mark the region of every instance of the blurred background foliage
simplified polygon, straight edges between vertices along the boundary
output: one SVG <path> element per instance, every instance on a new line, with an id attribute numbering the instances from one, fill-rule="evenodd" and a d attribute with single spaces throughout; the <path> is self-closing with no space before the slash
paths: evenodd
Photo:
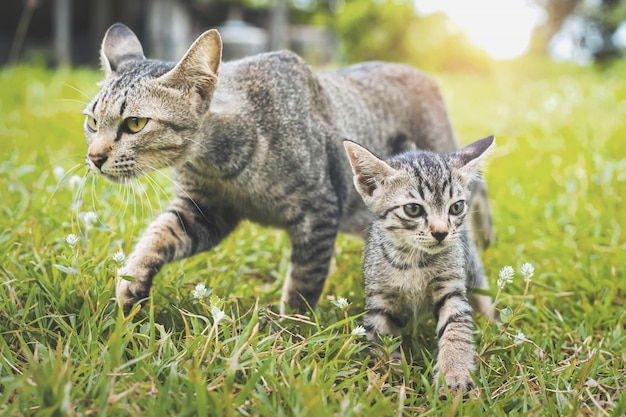
<path id="1" fill-rule="evenodd" d="M 451 71 L 492 72 L 494 57 L 470 40 L 463 28 L 443 12 L 423 13 L 419 9 L 427 0 L 117 0 L 55 1 L 33 0 L 4 0 L 5 13 L 0 18 L 0 64 L 15 61 L 33 60 L 33 49 L 49 64 L 72 63 L 80 65 L 97 63 L 97 50 L 104 31 L 112 22 L 121 21 L 135 30 L 146 46 L 148 54 L 164 59 L 178 60 L 180 48 L 170 54 L 156 46 L 160 42 L 179 42 L 186 47 L 201 30 L 222 25 L 234 19 L 240 24 L 264 30 L 268 36 L 267 49 L 292 48 L 317 66 L 335 65 L 375 59 L 410 63 L 431 72 Z M 626 46 L 626 0 L 527 0 L 527 4 L 535 7 L 542 14 L 532 34 L 525 57 L 558 58 L 584 64 L 612 64 L 622 56 Z M 59 44 L 53 38 L 60 4 L 65 4 L 70 21 L 69 33 L 74 50 L 65 61 L 58 62 L 60 54 L 51 50 Z M 458 0 L 458 5 L 485 14 L 485 31 L 490 30 L 489 14 L 493 11 L 483 6 L 485 2 L 465 2 Z M 514 28 L 492 29 L 492 38 L 506 37 Z M 304 44 L 313 45 L 324 52 L 306 55 Z M 171 26 L 167 21 L 181 15 L 187 16 Z"/>

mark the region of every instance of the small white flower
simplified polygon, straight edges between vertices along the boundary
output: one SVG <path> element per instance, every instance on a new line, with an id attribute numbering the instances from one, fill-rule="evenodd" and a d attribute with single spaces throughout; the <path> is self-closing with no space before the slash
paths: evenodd
<path id="1" fill-rule="evenodd" d="M 206 288 L 205 284 L 199 283 L 201 284 L 197 284 L 195 288 L 192 292 L 192 296 L 197 299 L 202 299 L 206 297 L 210 294 L 210 290 Z"/>
<path id="2" fill-rule="evenodd" d="M 216 324 L 223 319 L 226 315 L 225 313 L 216 306 L 215 305 L 211 305 L 211 313 L 213 317 Z"/>
<path id="3" fill-rule="evenodd" d="M 534 274 L 534 268 L 532 264 L 530 263 L 524 263 L 521 268 L 521 273 L 524 278 L 525 282 L 530 282 Z"/>
<path id="4" fill-rule="evenodd" d="M 65 173 L 64 168 L 60 166 L 56 166 L 53 170 L 53 174 L 57 180 L 61 180 Z"/>
<path id="5" fill-rule="evenodd" d="M 89 211 L 89 212 L 80 213 L 82 214 L 82 219 L 87 229 L 89 229 L 93 227 L 96 222 L 98 217 L 97 216 L 93 211 Z"/>
<path id="6" fill-rule="evenodd" d="M 505 266 L 500 270 L 499 274 L 499 278 L 497 283 L 498 287 L 502 289 L 508 283 L 512 283 L 512 280 L 515 273 L 514 269 L 510 266 Z"/>
<path id="7" fill-rule="evenodd" d="M 339 308 L 343 310 L 346 310 L 349 306 L 350 304 L 346 298 L 342 297 L 332 301 L 333 304 Z"/>
<path id="8" fill-rule="evenodd" d="M 65 239 L 68 245 L 72 247 L 73 247 L 77 244 L 78 240 L 78 239 L 77 235 L 73 234 L 68 234 Z"/>
<path id="9" fill-rule="evenodd" d="M 74 189 L 78 187 L 82 182 L 82 177 L 81 177 L 77 175 L 73 175 L 69 180 L 69 184 L 72 189 Z"/>
<path id="10" fill-rule="evenodd" d="M 124 263 L 125 259 L 125 255 L 123 251 L 122 250 L 118 250 L 113 256 L 113 259 L 116 263 L 120 264 Z"/>
<path id="11" fill-rule="evenodd" d="M 118 268 L 118 276 L 120 277 L 124 276 L 128 276 L 128 270 L 126 266 L 122 266 Z"/>
<path id="12" fill-rule="evenodd" d="M 514 337 L 514 344 L 517 345 L 521 344 L 522 343 L 527 340 L 527 339 L 524 333 L 520 331 Z"/>
<path id="13" fill-rule="evenodd" d="M 361 325 L 360 325 L 356 327 L 351 331 L 351 334 L 358 337 L 362 337 L 366 335 L 366 329 Z"/>

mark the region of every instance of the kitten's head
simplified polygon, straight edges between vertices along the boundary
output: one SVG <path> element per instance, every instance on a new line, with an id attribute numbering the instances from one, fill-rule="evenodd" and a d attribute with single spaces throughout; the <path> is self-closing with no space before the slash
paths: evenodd
<path id="1" fill-rule="evenodd" d="M 366 206 L 383 224 L 388 233 L 405 248 L 417 248 L 427 253 L 437 253 L 453 244 L 459 237 L 469 210 L 470 182 L 479 175 L 480 162 L 486 154 L 494 145 L 494 137 L 491 136 L 480 140 L 452 154 L 440 154 L 423 151 L 410 151 L 393 157 L 386 161 L 380 159 L 361 146 L 351 141 L 343 141 L 354 175 L 354 183 Z"/>
<path id="2" fill-rule="evenodd" d="M 91 170 L 102 174 L 110 180 L 117 181 L 138 176 L 149 171 L 179 164 L 183 162 L 199 151 L 199 146 L 194 137 L 203 115 L 208 109 L 216 86 L 222 48 L 221 39 L 217 31 L 211 30 L 201 34 L 178 64 L 145 59 L 141 45 L 135 34 L 123 24 L 113 24 L 106 33 L 102 42 L 101 59 L 105 74 L 105 78 L 100 85 L 101 89 L 84 110 L 86 117 L 84 128 L 88 146 L 87 163 Z"/>

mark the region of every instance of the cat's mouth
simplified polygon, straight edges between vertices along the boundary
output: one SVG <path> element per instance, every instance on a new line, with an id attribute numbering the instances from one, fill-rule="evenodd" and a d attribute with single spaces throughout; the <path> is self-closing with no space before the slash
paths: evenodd
<path id="1" fill-rule="evenodd" d="M 437 254 L 446 249 L 450 247 L 451 243 L 449 241 L 445 240 L 444 241 L 438 242 L 433 243 L 429 245 L 423 245 L 422 247 L 425 252 L 429 254 Z"/>

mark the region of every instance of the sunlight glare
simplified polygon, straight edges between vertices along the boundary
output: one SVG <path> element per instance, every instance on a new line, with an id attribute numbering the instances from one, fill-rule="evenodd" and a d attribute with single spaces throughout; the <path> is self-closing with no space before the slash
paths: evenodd
<path id="1" fill-rule="evenodd" d="M 441 11 L 447 14 L 465 33 L 472 42 L 486 51 L 495 59 L 512 59 L 525 53 L 529 45 L 533 29 L 544 17 L 544 11 L 538 6 L 527 0 L 415 0 L 415 5 L 418 13 L 426 15 Z"/>

